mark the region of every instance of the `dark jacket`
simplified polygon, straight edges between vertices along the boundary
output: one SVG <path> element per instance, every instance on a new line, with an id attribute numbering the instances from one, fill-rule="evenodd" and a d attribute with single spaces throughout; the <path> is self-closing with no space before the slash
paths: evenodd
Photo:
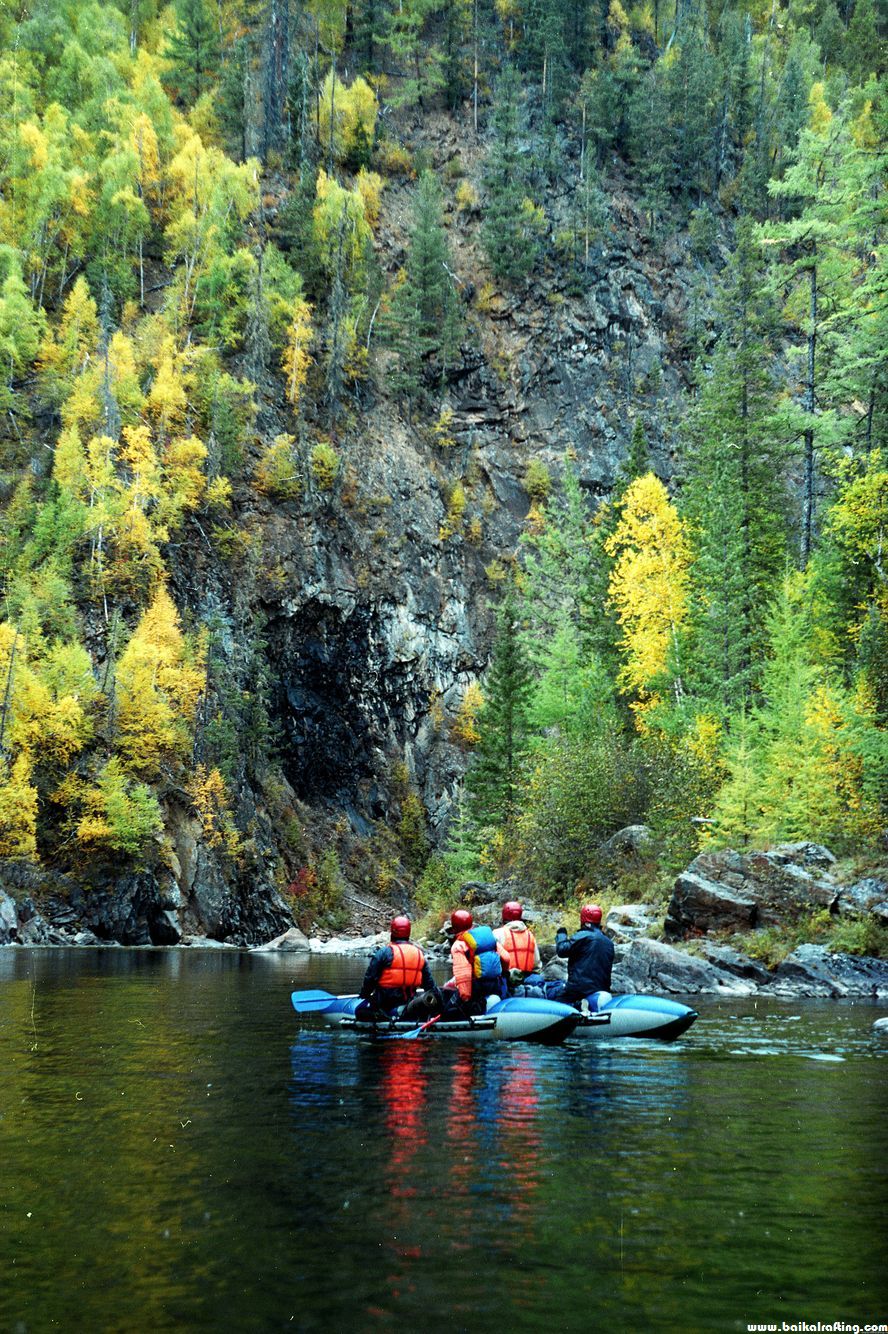
<path id="1" fill-rule="evenodd" d="M 568 960 L 568 974 L 565 990 L 559 998 L 567 1002 L 580 999 L 593 992 L 610 989 L 614 949 L 614 943 L 597 927 L 583 927 L 572 937 L 568 937 L 566 929 L 561 927 L 556 934 L 556 954 Z"/>
<path id="2" fill-rule="evenodd" d="M 377 950 L 370 959 L 359 993 L 361 998 L 373 1001 L 381 1009 L 388 1013 L 411 998 L 401 989 L 380 988 L 378 984 L 379 977 L 393 964 L 394 955 L 391 945 L 384 945 Z M 427 960 L 423 958 L 421 979 L 423 988 L 434 993 L 440 1000 L 440 992 L 432 977 Z"/>

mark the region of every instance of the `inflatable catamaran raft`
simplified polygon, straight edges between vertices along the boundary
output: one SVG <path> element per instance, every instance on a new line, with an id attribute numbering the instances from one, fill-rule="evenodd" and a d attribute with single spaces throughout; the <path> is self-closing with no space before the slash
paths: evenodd
<path id="1" fill-rule="evenodd" d="M 617 995 L 587 1013 L 558 1001 L 516 996 L 495 1002 L 484 1014 L 470 1017 L 435 1017 L 417 1025 L 416 1019 L 357 1018 L 355 1013 L 361 1000 L 356 996 L 336 996 L 321 990 L 292 992 L 291 1002 L 299 1015 L 318 1015 L 328 1025 L 372 1037 L 431 1037 L 481 1040 L 526 1041 L 554 1045 L 570 1037 L 601 1040 L 630 1037 L 672 1040 L 691 1027 L 698 1014 L 688 1007 L 669 999 L 639 995 Z"/>

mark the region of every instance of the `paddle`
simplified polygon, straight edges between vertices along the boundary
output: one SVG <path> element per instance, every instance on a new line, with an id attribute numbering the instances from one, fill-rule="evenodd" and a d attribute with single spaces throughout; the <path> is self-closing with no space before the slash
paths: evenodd
<path id="1" fill-rule="evenodd" d="M 291 992 L 291 1001 L 297 1013 L 320 1013 L 330 1008 L 341 1000 L 350 998 L 336 996 L 323 990 L 307 990 Z"/>
<path id="2" fill-rule="evenodd" d="M 441 1019 L 443 1015 L 439 1013 L 415 1028 L 406 1032 L 390 1032 L 377 1035 L 387 1039 L 414 1039 L 419 1037 L 423 1032 Z"/>

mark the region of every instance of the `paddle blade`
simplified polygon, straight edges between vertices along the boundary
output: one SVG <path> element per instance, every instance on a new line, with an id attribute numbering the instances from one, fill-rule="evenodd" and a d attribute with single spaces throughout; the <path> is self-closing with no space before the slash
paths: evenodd
<path id="1" fill-rule="evenodd" d="M 426 1030 L 443 1017 L 440 1013 L 415 1028 L 404 1032 L 392 1032 L 380 1034 L 382 1038 L 409 1040 L 417 1038 Z"/>
<path id="2" fill-rule="evenodd" d="M 297 1013 L 303 1013 L 322 1012 L 338 1001 L 338 997 L 322 990 L 308 990 L 291 992 L 291 1002 Z"/>

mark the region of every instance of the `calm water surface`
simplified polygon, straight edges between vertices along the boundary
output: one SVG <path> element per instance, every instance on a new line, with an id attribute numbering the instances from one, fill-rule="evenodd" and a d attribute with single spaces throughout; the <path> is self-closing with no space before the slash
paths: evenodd
<path id="1" fill-rule="evenodd" d="M 848 1004 L 702 1001 L 699 1023 L 678 1043 L 567 1044 L 557 1049 L 433 1041 L 371 1043 L 298 1021 L 288 1003 L 293 986 L 355 990 L 363 964 L 204 951 L 4 951 L 0 960 L 0 1330 L 371 1330 L 391 1328 L 485 1331 L 732 1331 L 758 1321 L 888 1322 L 888 1043 L 873 1038 L 874 1007 Z"/>

